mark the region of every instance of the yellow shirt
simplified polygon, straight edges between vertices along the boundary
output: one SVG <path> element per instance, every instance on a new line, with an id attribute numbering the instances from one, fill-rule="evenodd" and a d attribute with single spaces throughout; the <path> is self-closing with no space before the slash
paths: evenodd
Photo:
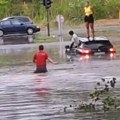
<path id="1" fill-rule="evenodd" d="M 91 6 L 86 7 L 84 9 L 86 17 L 87 16 L 91 15 L 92 13 L 93 15 L 93 12 L 91 8 Z"/>

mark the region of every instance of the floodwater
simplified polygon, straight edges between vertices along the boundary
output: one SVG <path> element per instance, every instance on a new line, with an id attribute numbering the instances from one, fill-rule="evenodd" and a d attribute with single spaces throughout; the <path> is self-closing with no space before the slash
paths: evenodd
<path id="1" fill-rule="evenodd" d="M 97 55 L 93 57 L 88 56 L 82 57 L 75 57 L 71 60 L 66 60 L 64 53 L 58 45 L 49 45 L 46 50 L 47 50 L 52 58 L 59 61 L 59 63 L 55 65 L 48 63 L 48 73 L 42 74 L 34 74 L 33 72 L 35 68 L 34 64 L 32 62 L 31 58 L 35 51 L 37 46 L 26 48 L 22 49 L 17 46 L 12 47 L 8 50 L 3 50 L 4 56 L 1 52 L 2 59 L 7 53 L 7 56 L 1 63 L 6 59 L 11 62 L 11 66 L 1 67 L 0 72 L 1 76 L 0 77 L 0 120 L 120 120 L 119 111 L 101 112 L 99 113 L 79 112 L 71 110 L 64 112 L 64 107 L 77 104 L 81 101 L 86 101 L 90 92 L 94 90 L 96 83 L 102 79 L 100 78 L 112 79 L 110 78 L 117 77 L 117 85 L 115 89 L 117 96 L 119 96 L 119 92 L 120 88 L 119 86 L 120 78 L 120 63 L 119 52 L 115 55 L 107 56 L 101 55 Z M 6 64 L 10 64 L 9 62 Z"/>

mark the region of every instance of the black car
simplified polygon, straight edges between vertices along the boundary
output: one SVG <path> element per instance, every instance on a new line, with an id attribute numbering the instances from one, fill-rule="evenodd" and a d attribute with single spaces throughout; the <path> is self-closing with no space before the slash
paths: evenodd
<path id="1" fill-rule="evenodd" d="M 0 23 L 0 36 L 11 34 L 16 34 L 16 33 L 20 34 L 23 33 L 21 34 L 27 33 L 28 35 L 32 35 L 33 33 L 38 32 L 40 31 L 40 27 L 33 24 L 27 24 L 24 22 L 19 21 L 21 20 L 13 19 L 3 19 L 5 20 L 1 20 Z"/>
<path id="2" fill-rule="evenodd" d="M 115 53 L 116 51 L 112 44 L 108 39 L 101 37 L 96 37 L 95 40 L 89 41 L 88 42 L 87 38 L 80 38 L 81 42 L 81 46 L 80 44 L 79 48 L 76 48 L 70 49 L 69 46 L 64 47 L 66 48 L 65 52 L 67 53 L 65 54 L 78 54 L 85 55 L 89 54 L 87 55 L 92 54 L 104 54 Z"/>
<path id="3" fill-rule="evenodd" d="M 33 21 L 29 18 L 31 17 L 25 16 L 9 16 L 11 17 L 7 17 L 2 20 L 12 19 L 16 19 L 27 24 L 33 24 Z"/>

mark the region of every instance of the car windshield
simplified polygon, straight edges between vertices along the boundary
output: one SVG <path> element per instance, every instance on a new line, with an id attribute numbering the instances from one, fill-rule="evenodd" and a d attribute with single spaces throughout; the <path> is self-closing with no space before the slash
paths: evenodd
<path id="1" fill-rule="evenodd" d="M 98 40 L 94 41 L 88 41 L 83 43 L 83 47 L 86 48 L 93 49 L 97 49 L 102 46 L 107 47 L 112 47 L 112 45 L 109 40 Z"/>

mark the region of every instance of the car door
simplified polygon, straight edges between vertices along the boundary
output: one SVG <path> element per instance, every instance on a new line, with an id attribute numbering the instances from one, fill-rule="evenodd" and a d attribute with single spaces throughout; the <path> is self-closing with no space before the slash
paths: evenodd
<path id="1" fill-rule="evenodd" d="M 11 20 L 3 20 L 5 21 L 1 21 L 0 24 L 0 25 L 3 30 L 5 34 L 11 34 L 13 32 L 12 25 L 10 21 Z"/>
<path id="2" fill-rule="evenodd" d="M 11 23 L 14 29 L 14 33 L 25 33 L 26 31 L 26 29 L 24 28 L 26 28 L 24 23 L 21 23 L 19 20 L 15 19 L 11 19 Z"/>

